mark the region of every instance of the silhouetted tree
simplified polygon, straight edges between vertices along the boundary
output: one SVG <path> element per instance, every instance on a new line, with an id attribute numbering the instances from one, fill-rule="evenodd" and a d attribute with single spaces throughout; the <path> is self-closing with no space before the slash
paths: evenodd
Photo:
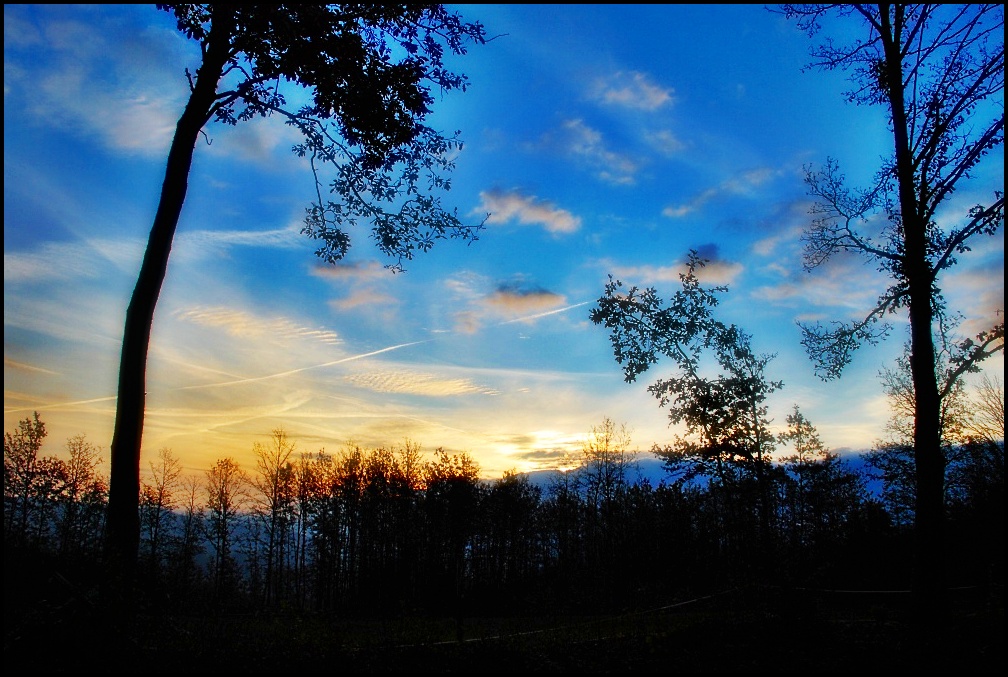
<path id="1" fill-rule="evenodd" d="M 895 523 L 902 526 L 914 524 L 917 507 L 918 486 L 914 447 L 916 399 L 909 358 L 910 346 L 906 345 L 902 358 L 896 359 L 894 367 L 884 368 L 880 373 L 883 390 L 888 400 L 892 413 L 886 424 L 886 436 L 865 456 L 868 464 L 883 482 L 883 499 Z M 963 382 L 957 378 L 950 382 L 941 382 L 941 394 L 938 423 L 942 468 L 942 505 L 947 505 L 950 493 L 955 488 L 951 480 L 969 417 L 966 391 Z M 947 355 L 939 354 L 934 360 L 939 373 L 948 378 L 949 372 Z"/>
<path id="2" fill-rule="evenodd" d="M 542 490 L 530 481 L 528 475 L 506 470 L 500 479 L 492 482 L 485 495 L 480 513 L 482 520 L 479 530 L 478 579 L 484 588 L 493 594 L 485 600 L 500 609 L 512 608 L 520 602 L 533 599 L 539 589 L 537 574 L 544 559 L 540 509 L 542 498 Z"/>
<path id="3" fill-rule="evenodd" d="M 184 475 L 180 481 L 179 521 L 177 533 L 169 542 L 168 552 L 171 574 L 171 584 L 170 589 L 182 608 L 195 586 L 201 580 L 201 570 L 197 559 L 204 551 L 205 521 L 200 499 L 203 487 L 199 477 L 195 475 Z"/>
<path id="4" fill-rule="evenodd" d="M 624 571 L 619 570 L 625 546 L 626 505 L 627 493 L 631 483 L 629 473 L 635 465 L 636 452 L 630 449 L 631 437 L 625 424 L 618 425 L 606 416 L 600 424 L 592 426 L 591 432 L 582 443 L 582 452 L 577 476 L 584 509 L 587 567 L 593 579 L 588 585 L 601 598 L 611 600 L 617 593 L 617 589 L 624 581 Z"/>
<path id="5" fill-rule="evenodd" d="M 696 272 L 707 263 L 694 251 L 689 252 L 686 272 L 680 274 L 681 287 L 665 305 L 655 289 L 623 288 L 622 282 L 611 277 L 597 306 L 591 313 L 592 322 L 608 327 L 617 363 L 624 365 L 625 378 L 629 383 L 663 356 L 671 359 L 677 371 L 669 378 L 659 380 L 647 388 L 669 412 L 670 423 L 685 425 L 687 435 L 677 436 L 673 445 L 653 448 L 672 474 L 681 474 L 682 479 L 709 478 L 727 490 L 727 497 L 740 499 L 745 491 L 753 494 L 730 512 L 744 516 L 746 502 L 755 507 L 760 548 L 769 547 L 773 507 L 771 454 L 776 441 L 768 426 L 766 398 L 783 384 L 766 378 L 765 367 L 774 356 L 753 353 L 750 336 L 736 326 L 724 324 L 713 315 L 720 294 L 728 290 L 725 286 L 703 287 Z M 712 356 L 720 372 L 712 377 L 702 358 Z M 736 533 L 746 536 L 750 530 L 743 528 Z"/>
<path id="6" fill-rule="evenodd" d="M 434 602 L 447 605 L 460 620 L 467 587 L 472 541 L 478 521 L 477 510 L 480 504 L 482 490 L 478 465 L 467 452 L 451 453 L 440 447 L 435 450 L 434 459 L 426 464 L 424 469 L 425 487 L 423 503 L 428 533 L 428 572 L 436 586 L 433 591 L 437 595 Z"/>
<path id="7" fill-rule="evenodd" d="M 69 437 L 65 445 L 70 457 L 63 465 L 60 493 L 61 511 L 58 528 L 60 543 L 60 551 L 63 555 L 91 553 L 100 541 L 102 530 L 96 528 L 102 524 L 101 515 L 94 515 L 96 507 L 105 510 L 107 485 L 97 471 L 100 451 L 98 447 L 87 441 L 83 433 Z"/>
<path id="8" fill-rule="evenodd" d="M 817 431 L 800 410 L 799 406 L 795 404 L 792 413 L 786 417 L 786 430 L 778 436 L 781 445 L 792 449 L 793 453 L 781 458 L 781 462 L 794 482 L 793 501 L 789 531 L 798 546 L 807 545 L 810 531 L 810 507 L 809 503 L 813 464 L 825 460 L 829 455 L 820 438 Z"/>
<path id="9" fill-rule="evenodd" d="M 294 467 L 290 460 L 295 444 L 289 440 L 284 429 L 280 427 L 273 430 L 269 443 L 265 444 L 258 442 L 253 443 L 253 451 L 256 461 L 256 473 L 252 478 L 252 485 L 257 491 L 266 539 L 264 594 L 264 602 L 268 605 L 275 601 L 282 590 L 287 528 L 292 519 L 292 513 L 295 499 L 294 488 Z"/>
<path id="10" fill-rule="evenodd" d="M 155 580 L 159 573 L 163 556 L 164 544 L 169 535 L 176 507 L 174 493 L 182 471 L 181 461 L 173 455 L 171 449 L 164 447 L 159 450 L 157 462 L 150 461 L 151 483 L 142 483 L 140 506 L 140 521 L 142 532 L 142 541 L 146 542 L 150 577 Z"/>
<path id="11" fill-rule="evenodd" d="M 47 433 L 45 426 L 36 410 L 33 416 L 20 420 L 17 428 L 13 433 L 5 432 L 4 467 L 5 534 L 17 543 L 24 544 L 27 540 L 32 504 L 39 472 L 38 463 L 40 450 Z"/>
<path id="12" fill-rule="evenodd" d="M 178 121 L 168 156 L 161 196 L 139 274 L 126 314 L 111 457 L 111 469 L 106 558 L 111 566 L 109 588 L 121 601 L 130 593 L 138 551 L 139 465 L 146 393 L 146 365 L 153 314 L 166 271 L 171 246 L 187 190 L 187 181 L 197 140 L 210 120 L 228 124 L 278 114 L 305 136 L 294 152 L 310 160 L 319 199 L 308 211 L 303 232 L 322 243 L 317 255 L 331 263 L 343 257 L 351 244 L 348 229 L 360 222 L 370 225 L 377 248 L 395 260 L 391 267 L 398 269 L 418 251 L 427 251 L 437 239 L 452 237 L 475 239 L 480 226 L 467 226 L 442 208 L 435 191 L 451 187 L 444 174 L 452 169 L 451 151 L 460 145 L 456 135 L 449 138 L 423 124 L 433 102 L 431 87 L 442 91 L 465 88 L 467 79 L 444 68 L 443 53 L 465 54 L 467 41 L 482 43 L 486 37 L 480 23 L 466 23 L 440 5 L 252 5 L 210 4 L 202 5 L 158 5 L 175 16 L 179 31 L 200 45 L 201 62 L 194 73 L 186 70 L 191 95 Z M 280 87 L 286 81 L 307 89 L 310 102 L 297 109 L 288 108 Z M 319 168 L 332 167 L 334 200 L 322 200 Z"/>
<path id="13" fill-rule="evenodd" d="M 836 162 L 830 158 L 820 171 L 807 170 L 809 192 L 818 200 L 812 225 L 805 233 L 805 267 L 812 270 L 840 252 L 855 252 L 876 263 L 893 281 L 861 321 L 803 327 L 804 343 L 822 378 L 837 378 L 859 344 L 876 341 L 886 334 L 885 316 L 906 310 L 910 324 L 910 361 L 914 398 L 914 462 L 916 477 L 914 586 L 924 625 L 934 628 L 944 606 L 945 590 L 943 559 L 944 469 L 941 445 L 941 392 L 933 331 L 947 314 L 939 284 L 939 274 L 953 266 L 978 237 L 994 235 L 1004 224 L 1004 189 L 996 190 L 987 204 L 978 204 L 961 213 L 948 200 L 957 189 L 962 189 L 989 152 L 1003 143 L 1004 111 L 998 100 L 1004 89 L 1004 5 L 938 5 L 784 5 L 782 11 L 813 37 L 828 15 L 851 20 L 853 31 L 846 45 L 828 39 L 814 50 L 813 68 L 851 71 L 853 87 L 846 95 L 851 103 L 883 106 L 892 132 L 893 152 L 879 169 L 874 185 L 863 191 L 848 188 Z M 1004 346 L 1004 323 L 995 319 L 990 329 L 961 342 L 950 363 L 947 385 Z"/>
<path id="14" fill-rule="evenodd" d="M 248 507 L 249 497 L 248 477 L 245 471 L 231 458 L 224 458 L 217 461 L 206 473 L 205 487 L 207 499 L 206 506 L 206 532 L 213 550 L 213 559 L 211 567 L 215 593 L 220 600 L 233 590 L 238 574 L 233 554 L 234 536 L 244 510 Z"/>

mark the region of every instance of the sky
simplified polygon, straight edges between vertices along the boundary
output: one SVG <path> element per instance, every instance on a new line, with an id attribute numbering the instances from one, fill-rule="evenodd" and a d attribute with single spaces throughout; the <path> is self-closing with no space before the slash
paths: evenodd
<path id="1" fill-rule="evenodd" d="M 277 118 L 208 128 L 198 146 L 151 337 L 141 470 L 168 447 L 189 472 L 200 473 L 225 456 L 254 469 L 253 445 L 282 427 L 301 453 L 419 443 L 426 455 L 438 448 L 471 454 L 485 477 L 564 466 L 604 418 L 627 427 L 634 450 L 669 444 L 678 432 L 646 387 L 675 368 L 664 359 L 629 384 L 614 359 L 608 333 L 588 318 L 609 276 L 672 296 L 690 248 L 711 260 L 701 280 L 727 286 L 717 317 L 752 334 L 755 351 L 774 355 L 766 374 L 785 383 L 767 404 L 777 431 L 796 403 L 833 452 L 858 453 L 884 436 L 889 409 L 877 374 L 901 355 L 907 321 L 895 316 L 892 336 L 877 347 L 863 347 L 838 381 L 821 381 L 802 347 L 798 321 L 861 318 L 889 285 L 869 261 L 842 256 L 811 272 L 803 271 L 801 232 L 811 221 L 802 168 L 836 158 L 852 185 L 865 185 L 892 146 L 883 109 L 846 104 L 846 74 L 804 70 L 812 43 L 794 24 L 758 5 L 571 5 L 451 5 L 494 38 L 449 63 L 469 78 L 469 90 L 438 95 L 428 124 L 464 139 L 444 202 L 473 224 L 490 214 L 478 242 L 444 241 L 393 274 L 365 232 L 353 232 L 350 254 L 339 266 L 324 266 L 301 231 L 304 210 L 314 197 L 311 171 L 289 149 L 298 139 Z M 66 439 L 81 433 L 107 457 L 112 435 L 123 322 L 160 192 L 168 146 L 188 93 L 184 69 L 198 66 L 198 47 L 176 30 L 171 16 L 148 5 L 4 5 L 4 430 L 38 411 L 49 432 L 42 454 L 64 456 Z M 1004 306 L 1004 229 L 977 244 L 940 283 L 950 306 L 964 313 L 963 335 L 990 325 Z M 1002 149 L 948 203 L 957 214 L 1004 186 Z M 987 362 L 989 374 L 1003 375 L 1003 354 Z"/>

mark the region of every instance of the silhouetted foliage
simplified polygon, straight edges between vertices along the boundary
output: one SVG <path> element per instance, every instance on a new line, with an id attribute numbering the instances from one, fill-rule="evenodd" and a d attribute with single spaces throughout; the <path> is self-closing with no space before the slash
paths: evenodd
<path id="1" fill-rule="evenodd" d="M 110 567 L 107 591 L 113 603 L 128 609 L 139 548 L 140 455 L 146 393 L 146 364 L 154 310 L 166 272 L 171 245 L 187 191 L 187 182 L 197 140 L 211 120 L 228 125 L 277 114 L 304 136 L 292 151 L 309 160 L 318 200 L 308 208 L 303 232 L 322 243 L 316 254 L 330 264 L 344 257 L 350 245 L 350 231 L 356 224 L 368 225 L 377 248 L 393 260 L 389 267 L 401 271 L 403 263 L 446 237 L 475 241 L 482 224 L 468 225 L 441 206 L 440 193 L 449 190 L 454 151 L 461 146 L 457 133 L 448 137 L 424 124 L 434 100 L 431 88 L 444 92 L 466 88 L 467 79 L 444 66 L 445 53 L 464 54 L 469 43 L 483 44 L 486 32 L 480 23 L 467 23 L 441 5 L 320 5 L 164 4 L 157 7 L 174 15 L 178 30 L 200 46 L 200 63 L 194 72 L 185 71 L 191 94 L 179 119 L 169 151 L 161 195 L 138 277 L 126 314 L 119 375 L 117 406 L 112 444 L 106 559 Z M 290 108 L 281 88 L 291 84 L 308 94 L 308 102 L 298 108 Z M 271 567 L 276 554 L 274 542 L 267 555 Z M 335 175 L 328 186 L 323 185 L 326 170 Z M 326 188 L 336 197 L 323 199 Z"/>
<path id="2" fill-rule="evenodd" d="M 290 477 L 290 498 L 277 501 L 285 516 L 277 521 L 272 573 L 267 577 L 269 513 L 261 490 L 270 472 L 258 474 L 259 491 L 232 458 L 219 459 L 201 477 L 182 475 L 162 504 L 174 506 L 162 524 L 159 577 L 141 577 L 137 595 L 144 613 L 134 623 L 116 627 L 117 636 L 134 637 L 150 619 L 165 618 L 165 635 L 144 638 L 141 646 L 116 642 L 125 666 L 128 656 L 212 637 L 217 644 L 200 648 L 200 668 L 226 659 L 228 668 L 264 669 L 283 660 L 302 666 L 319 648 L 298 644 L 323 627 L 347 629 L 353 620 L 380 628 L 370 647 L 400 622 L 418 636 L 444 621 L 456 640 L 487 632 L 494 618 L 514 618 L 524 638 L 530 625 L 558 618 L 612 618 L 638 632 L 647 617 L 685 601 L 744 594 L 721 612 L 722 629 L 741 619 L 746 608 L 770 593 L 779 605 L 748 631 L 793 613 L 810 614 L 808 607 L 790 605 L 791 594 L 826 594 L 839 588 L 892 591 L 908 584 L 909 543 L 848 461 L 828 451 L 797 406 L 777 438 L 789 451 L 765 473 L 766 492 L 752 476 L 733 483 L 662 481 L 656 486 L 638 475 L 627 429 L 606 418 L 589 432 L 569 471 L 555 471 L 543 485 L 511 470 L 497 480 L 481 480 L 479 467 L 468 453 L 438 449 L 426 456 L 416 442 L 368 449 L 349 442 L 337 454 L 301 452 L 293 461 L 294 439 L 277 431 L 253 448 L 266 453 L 264 468 L 281 468 L 277 477 Z M 102 557 L 100 528 L 79 519 L 80 550 L 67 549 L 60 526 L 70 513 L 63 483 L 39 482 L 35 495 L 53 508 L 30 513 L 28 542 L 20 541 L 17 521 L 5 520 L 5 573 L 24 585 L 7 584 L 5 602 L 15 629 L 45 617 L 49 627 L 86 627 L 85 633 L 56 645 L 85 647 L 109 627 L 107 618 L 89 616 Z M 948 496 L 956 549 L 948 554 L 957 583 L 993 593 L 1003 576 L 1003 522 L 1003 441 L 1000 455 L 977 447 L 976 477 Z M 152 468 L 152 488 L 173 475 L 173 456 L 166 449 Z M 769 496 L 771 539 L 760 536 L 757 502 Z M 174 663 L 158 663 L 156 670 L 192 668 L 193 656 L 170 655 Z M 9 642 L 19 652 L 30 641 L 19 631 Z M 87 449 L 80 436 L 69 439 L 67 450 Z M 980 477 L 1000 459 L 1002 476 Z M 5 508 L 17 504 L 17 495 L 5 492 Z M 48 527 L 39 528 L 34 517 L 46 515 Z M 352 657 L 341 656 L 343 667 L 357 664 Z M 769 555 L 773 568 L 762 566 L 759 559 Z M 581 642 L 598 631 L 590 624 Z M 765 591 L 746 601 L 746 591 Z M 294 656 L 295 644 L 310 653 Z M 42 420 L 25 419 L 37 430 Z"/>
<path id="3" fill-rule="evenodd" d="M 813 222 L 805 233 L 805 267 L 810 270 L 847 251 L 859 254 L 891 278 L 891 284 L 861 319 L 851 323 L 802 325 L 804 343 L 820 377 L 837 378 L 861 343 L 874 343 L 887 334 L 886 316 L 906 312 L 910 327 L 910 369 L 913 399 L 914 526 L 918 550 L 915 565 L 917 599 L 925 627 L 937 628 L 944 605 L 944 462 L 941 439 L 942 397 L 964 373 L 978 371 L 978 364 L 1004 347 L 1004 322 L 992 317 L 990 328 L 955 345 L 945 369 L 939 369 L 934 333 L 956 316 L 945 305 L 938 278 L 981 238 L 995 235 L 1004 224 L 1004 190 L 995 190 L 986 203 L 957 208 L 949 198 L 966 184 L 989 153 L 1003 143 L 1004 37 L 1003 4 L 784 5 L 781 10 L 812 38 L 821 31 L 827 16 L 850 22 L 852 30 L 842 43 L 827 37 L 813 51 L 812 69 L 849 71 L 852 87 L 846 94 L 849 102 L 883 107 L 894 142 L 892 155 L 883 159 L 872 185 L 863 190 L 849 187 L 836 161 L 829 158 L 821 169 L 806 168 L 808 191 L 816 200 Z"/>
<path id="4" fill-rule="evenodd" d="M 773 504 L 770 456 L 777 442 L 768 427 L 766 398 L 783 385 L 766 377 L 765 368 L 774 356 L 753 353 L 750 336 L 735 325 L 726 325 L 715 317 L 718 295 L 727 291 L 725 285 L 705 288 L 696 273 L 708 263 L 695 250 L 688 252 L 686 272 L 680 274 L 681 289 L 676 291 L 666 305 L 653 287 L 641 290 L 634 286 L 624 290 L 622 282 L 611 277 L 597 306 L 591 310 L 591 320 L 608 328 L 616 362 L 623 365 L 626 381 L 632 382 L 662 356 L 671 360 L 675 369 L 673 376 L 659 380 L 647 388 L 669 412 L 670 423 L 685 425 L 686 435 L 677 435 L 672 445 L 653 449 L 678 481 L 689 482 L 700 479 L 711 484 L 711 493 L 739 503 L 723 505 L 726 520 L 754 515 L 756 523 L 728 531 L 747 539 L 754 534 L 767 554 L 772 536 Z M 712 359 L 717 368 L 714 375 L 706 359 Z"/>

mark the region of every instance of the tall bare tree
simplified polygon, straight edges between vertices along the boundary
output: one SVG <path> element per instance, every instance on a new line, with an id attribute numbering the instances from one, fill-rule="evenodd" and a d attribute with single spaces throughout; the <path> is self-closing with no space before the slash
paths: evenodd
<path id="1" fill-rule="evenodd" d="M 206 507 L 207 513 L 206 526 L 208 536 L 214 551 L 212 570 L 215 589 L 218 595 L 226 593 L 238 572 L 232 554 L 235 533 L 242 511 L 248 507 L 250 497 L 248 475 L 231 457 L 218 460 L 206 473 L 205 487 L 207 499 Z"/>
<path id="2" fill-rule="evenodd" d="M 288 439 L 287 432 L 281 427 L 274 429 L 268 443 L 255 442 L 253 448 L 257 471 L 251 482 L 256 490 L 261 504 L 266 534 L 266 564 L 264 597 L 267 605 L 275 600 L 281 580 L 284 561 L 283 552 L 286 530 L 293 511 L 295 499 L 294 483 L 295 477 L 293 464 L 290 460 L 296 443 Z"/>
<path id="3" fill-rule="evenodd" d="M 159 450 L 157 462 L 150 461 L 151 483 L 142 483 L 140 514 L 141 528 L 148 544 L 150 560 L 149 564 L 152 577 L 159 571 L 163 548 L 172 514 L 176 506 L 174 493 L 182 472 L 181 460 L 173 454 L 170 448 L 164 447 Z"/>
<path id="4" fill-rule="evenodd" d="M 5 432 L 4 463 L 4 518 L 6 535 L 13 536 L 15 542 L 24 543 L 27 537 L 34 487 L 39 471 L 39 453 L 47 433 L 46 428 L 37 411 L 32 416 L 19 421 L 17 429 L 13 433 Z"/>
<path id="5" fill-rule="evenodd" d="M 853 87 L 845 94 L 851 103 L 882 106 L 892 134 L 892 153 L 881 164 L 873 184 L 865 190 L 848 187 L 836 161 L 830 159 L 818 170 L 808 169 L 806 178 L 810 193 L 817 201 L 814 220 L 805 233 L 805 265 L 810 271 L 840 252 L 855 252 L 876 263 L 893 281 L 860 321 L 803 326 L 803 341 L 822 378 L 837 378 L 861 343 L 878 341 L 886 332 L 885 317 L 906 311 L 910 325 L 910 359 L 914 404 L 913 442 L 916 492 L 914 591 L 923 619 L 938 621 L 944 608 L 943 525 L 943 482 L 945 465 L 941 445 L 941 391 L 1004 346 L 1004 322 L 993 318 L 989 329 L 959 343 L 944 379 L 936 367 L 935 328 L 950 318 L 941 290 L 940 277 L 980 238 L 994 235 L 1004 223 L 1004 191 L 996 189 L 984 202 L 962 210 L 949 199 L 955 191 L 964 189 L 983 161 L 1004 141 L 1004 12 L 1002 4 L 783 5 L 781 11 L 812 37 L 833 19 L 848 37 L 843 45 L 827 36 L 813 51 L 812 69 L 849 71 Z"/>

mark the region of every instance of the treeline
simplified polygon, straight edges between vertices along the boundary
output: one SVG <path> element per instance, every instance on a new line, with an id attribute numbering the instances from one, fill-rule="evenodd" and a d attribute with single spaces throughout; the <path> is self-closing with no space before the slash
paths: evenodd
<path id="1" fill-rule="evenodd" d="M 665 453 L 668 478 L 654 486 L 637 472 L 628 432 L 608 419 L 592 429 L 570 470 L 556 471 L 543 483 L 513 471 L 488 482 L 471 456 L 439 449 L 427 458 L 416 443 L 369 449 L 350 444 L 337 453 L 300 453 L 282 428 L 254 447 L 255 469 L 247 471 L 230 458 L 220 459 L 201 476 L 184 476 L 179 459 L 163 448 L 142 487 L 138 599 L 145 608 L 188 613 L 278 610 L 361 615 L 424 613 L 461 616 L 616 611 L 639 608 L 752 583 L 793 586 L 907 588 L 909 577 L 913 473 L 906 445 L 881 442 L 865 459 L 867 472 L 823 448 L 815 429 L 797 408 L 773 443 L 780 453 L 775 460 L 725 462 L 702 476 Z M 48 561 L 68 584 L 85 590 L 100 578 L 107 480 L 98 473 L 99 451 L 80 435 L 67 441 L 68 461 L 40 454 L 46 428 L 37 413 L 4 436 L 4 564 Z M 950 447 L 947 500 L 950 519 L 949 571 L 957 585 L 981 585 L 1003 575 L 1003 413 L 1001 439 L 968 434 Z M 870 494 L 865 482 L 873 477 L 882 480 L 881 496 Z"/>

